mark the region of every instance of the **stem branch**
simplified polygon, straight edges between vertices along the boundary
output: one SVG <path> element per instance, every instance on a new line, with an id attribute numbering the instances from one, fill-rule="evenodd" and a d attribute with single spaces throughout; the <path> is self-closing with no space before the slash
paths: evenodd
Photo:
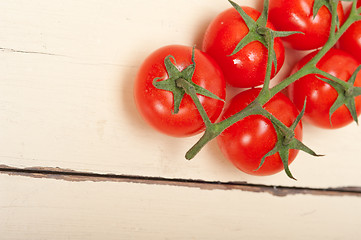
<path id="1" fill-rule="evenodd" d="M 212 123 L 209 118 L 206 112 L 197 95 L 196 92 L 195 88 L 189 82 L 182 78 L 180 78 L 176 80 L 176 82 L 177 86 L 183 88 L 186 93 L 191 97 L 199 112 L 205 124 L 206 128 L 206 129 L 212 127 Z"/>
<path id="2" fill-rule="evenodd" d="M 270 79 L 273 65 L 273 61 L 271 56 L 274 43 L 274 38 L 269 42 L 267 67 L 264 85 L 258 97 L 244 109 L 228 118 L 217 123 L 211 123 L 193 88 L 188 82 L 183 79 L 177 79 L 177 85 L 181 87 L 191 96 L 197 107 L 205 123 L 206 127 L 205 132 L 199 140 L 186 154 L 186 159 L 190 160 L 210 141 L 216 137 L 229 127 L 245 117 L 252 115 L 264 115 L 276 124 L 286 136 L 291 136 L 293 132 L 286 126 L 262 107 L 266 103 L 274 96 L 294 82 L 303 77 L 309 74 L 320 74 L 329 78 L 334 79 L 334 77 L 318 69 L 316 65 L 323 56 L 331 49 L 346 30 L 356 21 L 360 19 L 361 8 L 358 8 L 357 11 L 351 11 L 350 15 L 341 27 L 339 29 L 337 23 L 338 19 L 337 10 L 338 1 L 334 1 L 332 8 L 332 17 L 330 31 L 330 37 L 326 43 L 317 53 L 314 57 L 299 70 L 288 77 L 284 80 L 273 87 L 269 88 Z M 272 33 L 268 37 L 273 38 Z"/>
<path id="3" fill-rule="evenodd" d="M 340 27 L 336 33 L 335 30 L 337 21 L 337 7 L 334 7 L 336 14 L 332 14 L 332 22 L 330 30 L 330 37 L 326 43 L 312 59 L 307 63 L 300 70 L 286 78 L 286 79 L 274 86 L 271 90 L 271 97 L 272 97 L 279 92 L 300 78 L 306 75 L 313 73 L 319 72 L 316 66 L 317 62 L 333 47 L 344 32 L 348 29 L 350 25 L 356 21 L 355 16 L 351 17 L 351 16 L 345 21 L 341 28 Z"/>

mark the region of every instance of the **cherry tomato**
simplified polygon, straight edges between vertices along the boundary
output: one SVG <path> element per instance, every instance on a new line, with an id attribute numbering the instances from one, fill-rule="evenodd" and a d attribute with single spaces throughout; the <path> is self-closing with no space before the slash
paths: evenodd
<path id="1" fill-rule="evenodd" d="M 298 109 L 302 109 L 306 96 L 307 98 L 306 108 L 304 116 L 305 119 L 312 124 L 324 128 L 339 128 L 349 124 L 354 120 L 345 105 L 343 105 L 334 112 L 331 119 L 332 125 L 330 124 L 329 115 L 330 109 L 336 100 L 338 95 L 336 90 L 329 84 L 317 78 L 315 74 L 309 74 L 293 83 L 288 88 L 288 93 L 290 98 L 294 103 Z M 359 64 L 351 55 L 341 50 L 336 49 L 332 49 L 322 57 L 316 66 L 320 69 L 344 81 L 348 81 L 351 76 L 354 72 Z M 309 61 L 318 52 L 316 51 L 307 55 L 296 64 L 292 71 L 292 73 L 297 71 Z M 356 111 L 358 115 L 361 113 L 361 95 L 356 98 Z M 361 85 L 361 72 L 356 76 L 355 86 L 360 87 Z"/>
<path id="2" fill-rule="evenodd" d="M 159 49 L 150 54 L 141 65 L 135 80 L 134 93 L 136 106 L 143 117 L 149 124 L 159 131 L 168 135 L 179 137 L 184 137 L 194 135 L 204 130 L 204 123 L 190 96 L 186 94 L 182 100 L 178 114 L 173 114 L 174 107 L 173 92 L 158 89 L 153 86 L 153 79 L 158 78 L 164 80 L 169 78 L 164 62 L 165 58 L 171 54 L 175 60 L 170 59 L 180 72 L 188 66 L 192 64 L 192 48 L 187 46 L 175 45 L 171 45 Z M 195 50 L 195 59 L 196 65 L 192 81 L 196 84 L 208 90 L 222 99 L 225 99 L 225 81 L 221 70 L 214 60 L 206 54 L 198 50 Z M 200 95 L 199 99 L 206 111 L 211 121 L 214 122 L 219 117 L 225 102 Z"/>
<path id="3" fill-rule="evenodd" d="M 221 133 L 217 138 L 221 150 L 224 154 L 237 168 L 246 173 L 253 175 L 269 175 L 277 173 L 284 169 L 282 161 L 278 153 L 266 157 L 265 161 L 261 168 L 255 171 L 259 167 L 262 157 L 274 148 L 277 141 L 277 135 L 273 125 L 270 120 L 263 116 L 259 115 L 251 115 L 239 121 Z M 299 113 L 297 109 L 291 101 L 282 93 L 278 93 L 268 102 L 263 107 L 287 126 L 290 127 L 297 117 Z M 260 91 L 257 87 L 240 93 L 232 99 L 222 115 L 221 119 L 225 119 L 233 115 L 243 109 L 257 97 Z M 302 125 L 300 121 L 295 130 L 295 136 L 298 140 L 302 141 Z M 289 157 L 289 164 L 294 160 L 299 150 L 290 150 Z"/>
<path id="4" fill-rule="evenodd" d="M 282 38 L 289 47 L 299 50 L 312 50 L 323 46 L 328 39 L 331 25 L 331 14 L 326 6 L 322 6 L 315 17 L 313 17 L 313 10 L 314 0 L 270 0 L 269 7 L 269 18 L 278 31 L 299 31 L 305 34 L 297 34 Z M 342 4 L 340 3 L 337 10 L 339 19 L 341 23 L 344 21 L 344 16 Z"/>
<path id="5" fill-rule="evenodd" d="M 257 41 L 252 42 L 247 45 L 237 53 L 231 56 L 230 56 L 240 41 L 246 36 L 249 31 L 247 26 L 238 12 L 233 7 L 221 13 L 211 22 L 206 31 L 203 41 L 203 50 L 215 59 L 223 71 L 227 82 L 232 86 L 242 88 L 258 86 L 264 83 L 268 53 L 267 49 L 264 45 Z M 284 48 L 280 39 L 276 38 L 274 48 L 276 53 L 277 63 L 277 73 L 283 65 L 284 59 Z M 257 20 L 261 14 L 256 10 L 249 7 L 241 7 L 252 19 Z M 267 27 L 274 29 L 272 24 L 268 22 Z M 276 75 L 273 66 L 272 76 Z"/>
<path id="6" fill-rule="evenodd" d="M 351 25 L 348 29 L 342 36 L 339 41 L 339 48 L 351 54 L 352 55 L 361 63 L 361 21 L 357 21 L 357 22 Z M 357 7 L 361 7 L 361 0 L 357 1 Z"/>

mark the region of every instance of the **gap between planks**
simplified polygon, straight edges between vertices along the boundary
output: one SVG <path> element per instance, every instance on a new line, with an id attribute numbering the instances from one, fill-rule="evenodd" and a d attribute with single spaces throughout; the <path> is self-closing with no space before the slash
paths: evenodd
<path id="1" fill-rule="evenodd" d="M 38 178 L 52 179 L 78 182 L 82 181 L 103 182 L 113 182 L 132 183 L 156 185 L 162 185 L 197 188 L 204 190 L 236 190 L 261 193 L 268 193 L 275 196 L 282 197 L 289 195 L 302 194 L 324 196 L 350 196 L 361 197 L 361 187 L 320 188 L 294 187 L 254 184 L 250 184 L 246 182 L 224 182 L 189 179 L 178 179 L 158 177 L 128 175 L 108 174 L 103 174 L 97 173 L 76 171 L 68 169 L 35 167 L 33 168 L 16 168 L 4 165 L 0 165 L 0 173 L 12 176 L 20 176 Z"/>

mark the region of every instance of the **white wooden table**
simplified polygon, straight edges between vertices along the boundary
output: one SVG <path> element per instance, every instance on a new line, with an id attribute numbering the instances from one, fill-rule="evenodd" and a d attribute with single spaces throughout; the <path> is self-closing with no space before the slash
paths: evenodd
<path id="1" fill-rule="evenodd" d="M 289 180 L 283 172 L 269 177 L 252 177 L 239 172 L 222 156 L 215 142 L 211 142 L 193 161 L 186 161 L 183 156 L 200 136 L 185 139 L 176 139 L 161 135 L 146 125 L 136 111 L 132 96 L 133 81 L 139 65 L 146 56 L 155 49 L 168 44 L 200 45 L 205 28 L 215 15 L 230 6 L 227 1 L 219 0 L 152 1 L 138 0 L 129 1 L 121 0 L 65 0 L 61 1 L 49 0 L 1 0 L 0 5 L 0 231 L 1 239 L 272 239 L 361 239 L 361 159 L 360 154 L 361 128 L 354 124 L 340 130 L 329 131 L 315 128 L 305 124 L 304 142 L 326 157 L 316 158 L 301 153 L 290 167 L 298 181 Z M 279 79 L 286 75 L 297 58 L 288 57 Z M 262 1 L 238 0 L 239 4 L 261 8 Z"/>

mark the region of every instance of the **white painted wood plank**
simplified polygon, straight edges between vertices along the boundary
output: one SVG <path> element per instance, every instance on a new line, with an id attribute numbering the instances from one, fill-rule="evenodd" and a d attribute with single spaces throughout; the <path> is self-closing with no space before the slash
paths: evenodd
<path id="1" fill-rule="evenodd" d="M 127 183 L 103 182 L 71 182 L 60 180 L 40 179 L 2 175 L 0 177 L 0 224 L 1 240 L 28 239 L 108 239 L 268 239 L 360 239 L 361 203 L 357 197 L 348 197 L 301 195 L 291 195 L 284 197 L 278 197 L 265 193 L 254 193 L 235 190 L 203 190 L 195 188 Z"/>
<path id="2" fill-rule="evenodd" d="M 173 2 L 163 0 L 149 1 L 69 1 L 16 1 L 0 1 L 0 27 L 3 31 L 0 37 L 0 71 L 2 75 L 0 82 L 0 164 L 16 167 L 56 167 L 91 172 L 208 180 L 215 181 L 246 181 L 252 183 L 314 187 L 361 186 L 359 152 L 359 143 L 361 139 L 361 128 L 354 125 L 335 131 L 325 131 L 306 126 L 304 142 L 326 157 L 318 159 L 301 154 L 292 166 L 293 173 L 299 180 L 295 182 L 288 179 L 283 173 L 270 177 L 253 177 L 242 174 L 223 158 L 213 141 L 191 162 L 184 160 L 183 155 L 190 146 L 196 142 L 197 137 L 186 139 L 176 139 L 161 135 L 151 129 L 140 119 L 133 102 L 132 85 L 136 70 L 144 57 L 156 48 L 166 44 L 178 43 L 191 45 L 198 43 L 207 24 L 217 13 L 230 6 L 226 1 L 189 0 Z M 285 75 L 295 59 L 290 58 L 279 77 Z M 252 6 L 258 6 L 261 1 L 237 1 Z"/>
<path id="3" fill-rule="evenodd" d="M 209 145 L 191 162 L 186 161 L 183 157 L 185 151 L 195 142 L 197 138 L 183 139 L 176 139 L 161 135 L 151 129 L 139 118 L 132 101 L 132 90 L 123 88 L 124 82 L 131 81 L 133 77 L 127 78 L 118 77 L 119 72 L 127 72 L 133 68 L 120 66 L 76 64 L 66 58 L 50 56 L 6 53 L 0 56 L 2 62 L 6 62 L 8 68 L 1 82 L 0 95 L 1 103 L 0 126 L 2 134 L 0 138 L 1 163 L 16 167 L 52 167 L 69 168 L 82 171 L 123 174 L 230 181 L 244 181 L 260 183 L 308 186 L 361 186 L 358 176 L 360 165 L 357 156 L 358 144 L 345 145 L 348 141 L 360 142 L 360 128 L 353 126 L 337 131 L 329 131 L 314 129 L 306 125 L 305 142 L 321 153 L 327 153 L 327 157 L 315 158 L 302 153 L 291 167 L 300 181 L 296 183 L 287 179 L 283 173 L 273 177 L 265 178 L 250 177 L 238 172 L 223 158 L 214 142 Z M 344 134 L 343 141 L 338 140 Z M 166 149 L 174 145 L 175 149 Z"/>
<path id="4" fill-rule="evenodd" d="M 50 0 L 52 1 L 36 0 L 31 3 L 23 0 L 7 1 L 1 1 L 0 6 L 2 10 L 0 27 L 7 32 L 0 37 L 1 47 L 26 51 L 47 52 L 64 55 L 91 62 L 112 62 L 129 64 L 140 59 L 136 58 L 166 44 L 199 44 L 206 27 L 211 20 L 220 10 L 231 6 L 227 1 L 215 1 L 211 2 L 204 0 L 170 1 L 164 0 L 149 1 L 139 0 L 130 1 L 122 0 L 116 1 L 112 0 L 104 2 L 100 0 L 82 1 L 75 1 L 67 0 L 61 1 Z M 243 0 L 238 3 L 246 3 L 250 6 L 258 6 L 261 0 L 247 1 Z"/>

